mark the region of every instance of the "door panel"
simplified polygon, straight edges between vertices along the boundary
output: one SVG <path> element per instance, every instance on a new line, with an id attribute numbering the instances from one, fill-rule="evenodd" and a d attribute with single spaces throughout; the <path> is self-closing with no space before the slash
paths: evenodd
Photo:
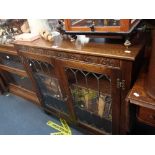
<path id="1" fill-rule="evenodd" d="M 29 64 L 29 67 L 31 71 L 31 73 L 33 77 L 40 94 L 40 96 L 42 100 L 43 107 L 47 108 L 49 110 L 51 109 L 56 111 L 59 113 L 69 114 L 67 105 L 62 91 L 62 87 L 59 81 L 58 75 L 56 71 L 55 70 L 57 69 L 54 64 L 48 62 L 37 60 L 37 58 L 34 59 L 30 58 L 26 58 L 27 64 Z"/>
<path id="2" fill-rule="evenodd" d="M 116 80 L 120 75 L 119 70 L 114 69 L 106 67 L 99 65 L 90 64 L 73 61 L 71 61 L 61 60 L 62 68 L 63 68 L 66 80 L 68 86 L 70 91 L 68 95 L 70 95 L 72 99 L 71 102 L 72 102 L 75 114 L 78 121 L 104 131 L 108 133 L 112 133 L 116 134 L 117 133 L 119 129 L 120 101 L 120 90 L 116 88 Z"/>

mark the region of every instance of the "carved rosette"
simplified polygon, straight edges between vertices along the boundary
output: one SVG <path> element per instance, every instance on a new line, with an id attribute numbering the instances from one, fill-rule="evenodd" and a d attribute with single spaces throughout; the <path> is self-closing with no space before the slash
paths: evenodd
<path id="1" fill-rule="evenodd" d="M 106 65 L 114 67 L 120 67 L 120 61 L 118 60 L 107 58 L 101 58 L 99 63 L 103 65 Z"/>

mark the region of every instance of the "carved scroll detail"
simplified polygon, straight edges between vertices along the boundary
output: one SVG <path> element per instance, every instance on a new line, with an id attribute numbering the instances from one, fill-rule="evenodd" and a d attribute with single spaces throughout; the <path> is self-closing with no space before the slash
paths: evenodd
<path id="1" fill-rule="evenodd" d="M 120 67 L 120 60 L 115 59 L 111 58 L 100 57 L 98 56 L 94 56 L 79 54 L 64 52 L 59 51 L 55 51 L 48 49 L 37 48 L 31 47 L 22 46 L 18 47 L 18 50 L 22 52 L 28 52 L 38 54 L 48 55 L 62 59 L 66 59 L 80 61 L 88 63 L 99 64 L 106 66 L 115 67 Z"/>

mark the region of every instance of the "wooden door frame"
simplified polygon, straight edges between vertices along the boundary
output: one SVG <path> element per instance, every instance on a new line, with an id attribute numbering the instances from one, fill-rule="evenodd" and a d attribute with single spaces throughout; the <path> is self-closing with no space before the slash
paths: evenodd
<path id="1" fill-rule="evenodd" d="M 72 111 L 72 115 L 76 118 L 75 112 L 72 101 L 71 93 L 69 87 L 69 85 L 67 77 L 65 73 L 65 67 L 71 68 L 80 69 L 88 71 L 103 74 L 101 73 L 105 74 L 105 73 L 111 77 L 112 85 L 111 89 L 112 91 L 112 95 L 114 99 L 112 102 L 112 109 L 116 109 L 114 110 L 112 110 L 112 115 L 114 115 L 112 118 L 112 134 L 119 134 L 120 127 L 119 129 L 120 123 L 120 113 L 121 105 L 120 100 L 121 102 L 121 95 L 120 97 L 121 91 L 120 93 L 120 88 L 117 88 L 117 78 L 120 78 L 121 80 L 121 73 L 119 69 L 106 66 L 93 64 L 76 61 L 70 60 L 60 59 L 55 60 L 57 61 L 59 65 L 59 69 L 61 73 L 62 78 L 64 83 L 64 87 L 66 90 L 67 95 L 68 93 L 69 98 L 69 102 L 70 110 Z"/>

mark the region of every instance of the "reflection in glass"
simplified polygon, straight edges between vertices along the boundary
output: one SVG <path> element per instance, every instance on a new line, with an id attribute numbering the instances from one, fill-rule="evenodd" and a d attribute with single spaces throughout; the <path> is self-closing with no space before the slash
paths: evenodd
<path id="1" fill-rule="evenodd" d="M 7 77 L 9 82 L 16 85 L 31 91 L 33 91 L 33 87 L 31 81 L 28 77 L 22 77 L 16 74 L 10 73 L 9 73 Z"/>
<path id="2" fill-rule="evenodd" d="M 8 54 L 2 53 L 0 53 L 0 64 L 3 64 L 7 66 L 12 67 L 19 69 L 24 70 L 24 68 L 21 62 L 20 57 Z"/>
<path id="3" fill-rule="evenodd" d="M 43 99 L 44 105 L 46 107 L 50 109 L 54 109 L 61 112 L 68 113 L 68 110 L 66 105 L 64 102 L 60 87 L 59 82 L 55 74 L 54 70 L 54 66 L 51 64 L 44 62 L 43 62 L 36 60 L 29 59 L 28 62 L 32 70 L 34 77 L 37 82 L 37 86 L 38 86 Z"/>
<path id="4" fill-rule="evenodd" d="M 93 24 L 95 24 L 93 25 L 97 27 L 110 26 L 120 26 L 120 19 L 71 19 L 71 26 L 76 27 L 88 27 L 92 25 Z"/>
<path id="5" fill-rule="evenodd" d="M 110 133 L 112 132 L 112 108 L 111 87 L 111 82 L 110 78 L 106 75 L 94 73 L 76 69 L 70 68 L 66 68 L 66 72 L 70 86 L 72 97 L 76 114 L 79 120 L 94 127 L 98 128 L 107 132 Z"/>

